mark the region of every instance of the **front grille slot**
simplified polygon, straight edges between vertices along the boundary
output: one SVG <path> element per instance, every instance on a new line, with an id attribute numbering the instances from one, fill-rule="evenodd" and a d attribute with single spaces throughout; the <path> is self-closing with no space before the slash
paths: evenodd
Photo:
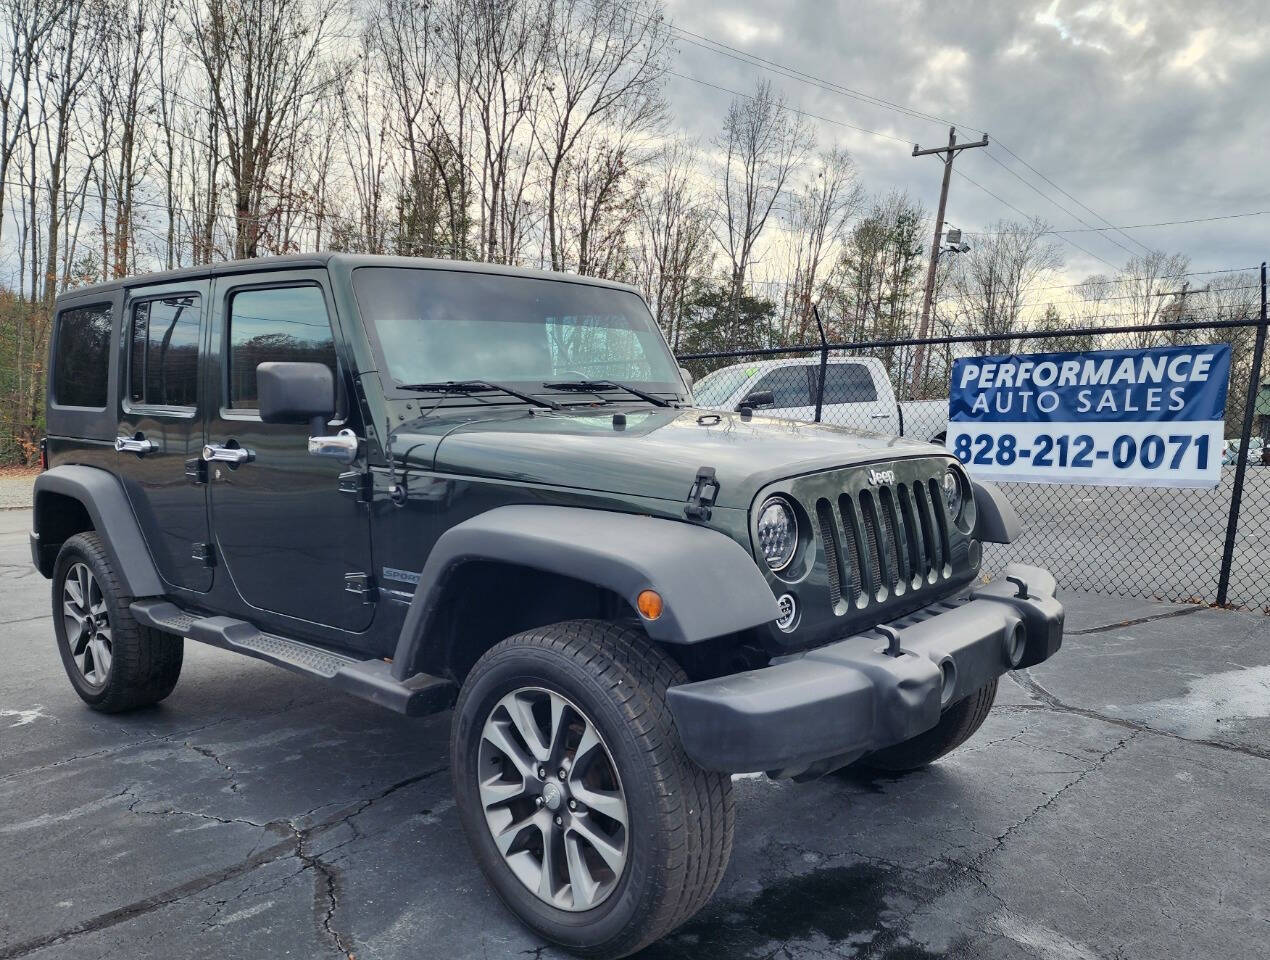
<path id="1" fill-rule="evenodd" d="M 924 484 L 920 482 L 914 483 L 914 493 L 917 505 L 923 537 L 926 547 L 925 559 L 926 565 L 925 572 L 929 574 L 942 568 L 942 563 L 936 531 L 933 511 L 931 507 L 928 493 Z"/>
<path id="2" fill-rule="evenodd" d="M 911 581 L 919 582 L 929 570 L 929 562 L 924 549 L 924 542 L 913 504 L 913 493 L 908 484 L 900 484 L 897 488 L 900 512 L 905 533 L 910 565 L 908 573 Z"/>
<path id="3" fill-rule="evenodd" d="M 859 514 L 851 497 L 844 493 L 839 497 L 838 504 L 844 538 L 845 558 L 850 571 L 851 599 L 858 601 L 873 592 L 869 561 L 866 552 Z"/>
<path id="4" fill-rule="evenodd" d="M 928 482 L 931 498 L 936 520 L 936 524 L 943 561 L 942 567 L 947 567 L 950 562 L 951 554 L 946 506 L 939 483 L 936 479 L 932 478 Z"/>
<path id="5" fill-rule="evenodd" d="M 889 532 L 885 525 L 875 497 L 869 490 L 862 490 L 859 496 L 871 561 L 876 560 L 876 569 L 878 573 L 879 599 L 883 599 L 894 587 L 896 579 L 896 568 L 893 545 L 889 541 Z"/>
<path id="6" fill-rule="evenodd" d="M 840 539 L 831 504 L 823 498 L 817 501 L 816 511 L 827 568 L 827 578 L 831 604 L 836 607 L 849 587 L 849 577 L 844 570 Z"/>
<path id="7" fill-rule="evenodd" d="M 895 495 L 889 487 L 884 487 L 879 490 L 879 499 L 886 539 L 895 571 L 895 584 L 897 593 L 902 593 L 911 579 L 911 560 L 902 519 L 897 508 Z"/>

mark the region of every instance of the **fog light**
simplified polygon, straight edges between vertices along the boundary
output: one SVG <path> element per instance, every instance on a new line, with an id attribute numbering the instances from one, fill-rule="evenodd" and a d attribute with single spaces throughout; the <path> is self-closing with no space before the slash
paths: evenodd
<path id="1" fill-rule="evenodd" d="M 663 599 L 656 591 L 649 589 L 641 592 L 637 598 L 637 608 L 640 614 L 647 620 L 654 621 L 660 617 L 663 611 Z"/>
<path id="2" fill-rule="evenodd" d="M 791 632 L 796 626 L 798 612 L 795 598 L 790 594 L 786 593 L 777 598 L 781 616 L 775 622 L 778 628 L 784 632 Z"/>

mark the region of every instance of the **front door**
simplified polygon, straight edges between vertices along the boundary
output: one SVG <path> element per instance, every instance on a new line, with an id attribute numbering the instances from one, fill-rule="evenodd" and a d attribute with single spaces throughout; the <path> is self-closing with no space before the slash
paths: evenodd
<path id="1" fill-rule="evenodd" d="M 121 397 L 115 456 L 117 469 L 162 579 L 174 586 L 204 593 L 212 587 L 214 568 L 210 566 L 206 495 L 199 459 L 203 441 L 202 405 L 199 395 L 199 359 L 208 310 L 208 280 L 195 281 L 133 290 L 125 304 L 121 346 Z"/>
<path id="2" fill-rule="evenodd" d="M 330 433 L 346 427 L 365 436 L 356 405 L 348 402 L 347 356 L 342 356 L 335 330 L 335 311 L 323 270 L 222 278 L 215 281 L 216 315 L 212 335 L 218 370 L 214 377 L 217 400 L 207 423 L 207 444 L 241 451 L 242 463 L 207 462 L 212 522 L 218 558 L 257 623 L 290 632 L 326 636 L 325 626 L 348 632 L 362 631 L 370 624 L 375 608 L 369 586 L 371 567 L 369 507 L 353 492 L 341 492 L 340 475 L 350 468 L 334 460 L 307 454 L 308 426 L 262 423 L 257 410 L 256 365 L 268 361 L 299 361 L 328 363 L 340 385 L 336 419 L 329 426 Z"/>

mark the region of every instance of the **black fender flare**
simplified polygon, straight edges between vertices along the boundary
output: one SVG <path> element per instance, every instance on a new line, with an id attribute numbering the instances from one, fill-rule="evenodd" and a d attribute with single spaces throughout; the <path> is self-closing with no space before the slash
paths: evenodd
<path id="1" fill-rule="evenodd" d="M 972 536 L 980 541 L 1005 544 L 1013 542 L 1021 531 L 1021 525 L 1016 512 L 1008 498 L 1003 494 L 995 484 L 972 480 L 972 485 L 976 514 L 976 520 Z"/>
<path id="2" fill-rule="evenodd" d="M 453 526 L 438 539 L 426 562 L 399 637 L 393 662 L 394 674 L 401 680 L 411 674 L 445 593 L 450 573 L 467 561 L 492 560 L 554 573 L 603 587 L 624 598 L 634 611 L 639 592 L 654 588 L 663 598 L 664 611 L 656 621 L 642 620 L 649 637 L 663 643 L 690 644 L 772 622 L 780 617 L 778 604 L 752 556 L 735 541 L 716 530 L 673 520 L 583 508 L 545 505 L 509 505 L 492 509 Z"/>
<path id="3" fill-rule="evenodd" d="M 41 523 L 50 507 L 41 505 L 42 498 L 52 494 L 59 494 L 78 501 L 85 509 L 129 595 L 135 598 L 163 595 L 165 591 L 125 492 L 117 478 L 105 469 L 81 465 L 60 465 L 39 475 L 34 484 L 33 543 L 38 543 L 41 536 Z"/>

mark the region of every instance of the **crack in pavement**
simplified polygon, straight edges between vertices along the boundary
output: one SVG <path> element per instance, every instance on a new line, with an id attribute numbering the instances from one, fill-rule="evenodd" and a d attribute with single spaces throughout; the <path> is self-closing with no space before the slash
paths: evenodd
<path id="1" fill-rule="evenodd" d="M 1116 754 L 1122 750 L 1144 731 L 1130 732 L 1096 757 L 1091 764 L 1045 800 L 993 838 L 993 843 L 967 862 L 944 856 L 937 858 L 949 868 L 948 878 L 925 897 L 917 898 L 914 906 L 899 916 L 897 922 L 882 930 L 858 956 L 863 960 L 893 948 L 909 928 L 912 917 L 968 881 L 979 883 L 995 901 L 1002 903 L 1000 896 L 988 887 L 984 867 L 989 859 L 1002 850 L 1015 834 L 1052 807 L 1062 797 L 1100 769 Z"/>
<path id="2" fill-rule="evenodd" d="M 1270 759 L 1270 750 L 1260 750 L 1254 747 L 1200 738 L 1193 738 L 1155 728 L 1143 722 L 1105 714 L 1092 709 L 1067 704 L 1036 681 L 1026 669 L 1007 674 L 1011 680 L 1034 699 L 1041 702 L 1029 704 L 1000 704 L 996 709 L 1004 713 L 1045 710 L 1076 715 L 1129 729 L 1137 732 L 1236 753 L 1259 759 Z"/>
<path id="3" fill-rule="evenodd" d="M 301 827 L 297 824 L 313 811 L 290 818 L 260 823 L 239 818 L 221 818 L 213 815 L 173 809 L 152 811 L 134 809 L 143 801 L 129 785 L 118 796 L 133 796 L 129 811 L 140 815 L 187 816 L 230 824 L 245 824 L 285 836 L 281 841 L 250 855 L 240 863 L 209 872 L 177 886 L 54 932 L 0 949 L 0 960 L 15 960 L 43 948 L 89 933 L 97 932 L 174 904 L 271 863 L 294 857 L 315 871 L 318 882 L 315 891 L 315 909 L 323 913 L 317 923 L 323 933 L 344 957 L 353 958 L 346 936 L 336 929 L 334 921 L 338 906 L 339 888 L 337 872 L 318 855 L 306 849 L 312 839 L 351 821 L 388 796 L 446 771 L 449 766 L 443 765 L 393 783 L 373 796 L 355 801 L 349 812 L 309 827 Z M 333 847 L 332 851 L 353 842 L 359 834 L 355 836 Z"/>
<path id="4" fill-rule="evenodd" d="M 0 783 L 25 777 L 79 761 L 117 754 L 137 747 L 160 743 L 175 741 L 217 726 L 236 721 L 251 722 L 267 719 L 292 710 L 300 699 L 297 695 L 278 708 L 264 713 L 247 716 L 229 715 L 205 723 L 168 734 L 148 737 L 122 744 L 114 745 L 84 754 L 79 754 L 0 776 Z M 305 707 L 325 702 L 324 697 L 316 697 L 310 700 L 301 701 L 299 705 Z M 95 724 L 98 729 L 103 729 Z"/>
<path id="5" fill-rule="evenodd" d="M 231 793 L 237 793 L 240 789 L 240 785 L 235 776 L 233 767 L 221 759 L 214 751 L 207 747 L 196 745 L 186 740 L 185 745 L 198 754 L 212 760 L 218 766 L 227 772 L 227 776 L 221 778 L 229 781 Z"/>
<path id="6" fill-rule="evenodd" d="M 1064 630 L 1065 636 L 1081 636 L 1100 633 L 1124 628 L 1193 614 L 1210 608 L 1206 606 L 1195 606 L 1160 614 L 1156 614 L 1081 630 Z"/>

